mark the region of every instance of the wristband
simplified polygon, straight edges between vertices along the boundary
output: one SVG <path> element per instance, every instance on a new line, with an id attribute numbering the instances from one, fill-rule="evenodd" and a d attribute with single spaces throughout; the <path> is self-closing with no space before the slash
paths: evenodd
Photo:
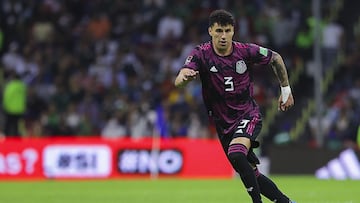
<path id="1" fill-rule="evenodd" d="M 284 86 L 286 87 L 281 87 L 282 102 L 284 103 L 286 102 L 288 98 L 291 93 L 291 89 L 290 86 Z"/>

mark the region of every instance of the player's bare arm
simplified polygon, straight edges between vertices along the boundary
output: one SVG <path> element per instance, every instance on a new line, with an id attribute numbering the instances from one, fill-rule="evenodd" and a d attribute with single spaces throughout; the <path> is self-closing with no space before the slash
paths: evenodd
<path id="1" fill-rule="evenodd" d="M 183 87 L 189 82 L 195 79 L 199 72 L 189 68 L 182 68 L 176 78 L 174 83 L 176 87 Z"/>
<path id="2" fill-rule="evenodd" d="M 272 59 L 271 60 L 270 64 L 276 76 L 277 77 L 281 87 L 281 95 L 280 95 L 278 104 L 279 110 L 284 111 L 288 110 L 290 107 L 294 105 L 294 100 L 292 95 L 287 72 L 286 67 L 282 58 L 278 53 L 273 51 Z"/>

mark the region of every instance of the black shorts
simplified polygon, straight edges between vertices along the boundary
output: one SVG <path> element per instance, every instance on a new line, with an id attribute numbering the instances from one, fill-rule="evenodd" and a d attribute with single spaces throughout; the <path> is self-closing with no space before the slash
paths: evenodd
<path id="1" fill-rule="evenodd" d="M 248 152 L 248 161 L 251 163 L 255 164 L 259 164 L 259 160 L 253 151 L 253 148 L 255 148 L 259 147 L 259 142 L 256 140 L 261 130 L 262 126 L 262 122 L 261 118 L 257 117 L 246 117 L 240 121 L 238 125 L 232 133 L 226 134 L 221 134 L 219 130 L 216 132 L 218 132 L 218 136 L 225 153 L 226 153 L 227 156 L 229 146 L 231 142 L 234 138 L 241 137 L 246 137 L 250 139 L 251 141 L 251 147 Z"/>

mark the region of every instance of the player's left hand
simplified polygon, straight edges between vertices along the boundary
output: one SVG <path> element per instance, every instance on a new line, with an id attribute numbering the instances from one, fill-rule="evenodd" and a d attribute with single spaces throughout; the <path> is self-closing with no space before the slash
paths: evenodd
<path id="1" fill-rule="evenodd" d="M 286 111 L 291 108 L 294 104 L 294 99 L 291 93 L 290 94 L 286 102 L 284 103 L 282 100 L 282 96 L 281 94 L 278 100 L 278 110 L 280 110 L 284 112 L 285 111 Z"/>

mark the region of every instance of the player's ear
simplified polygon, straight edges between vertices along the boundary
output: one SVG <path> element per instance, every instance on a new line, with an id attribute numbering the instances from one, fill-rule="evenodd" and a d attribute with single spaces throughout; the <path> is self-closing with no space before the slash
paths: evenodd
<path id="1" fill-rule="evenodd" d="M 211 37 L 212 35 L 212 31 L 211 27 L 208 27 L 208 32 Z"/>

